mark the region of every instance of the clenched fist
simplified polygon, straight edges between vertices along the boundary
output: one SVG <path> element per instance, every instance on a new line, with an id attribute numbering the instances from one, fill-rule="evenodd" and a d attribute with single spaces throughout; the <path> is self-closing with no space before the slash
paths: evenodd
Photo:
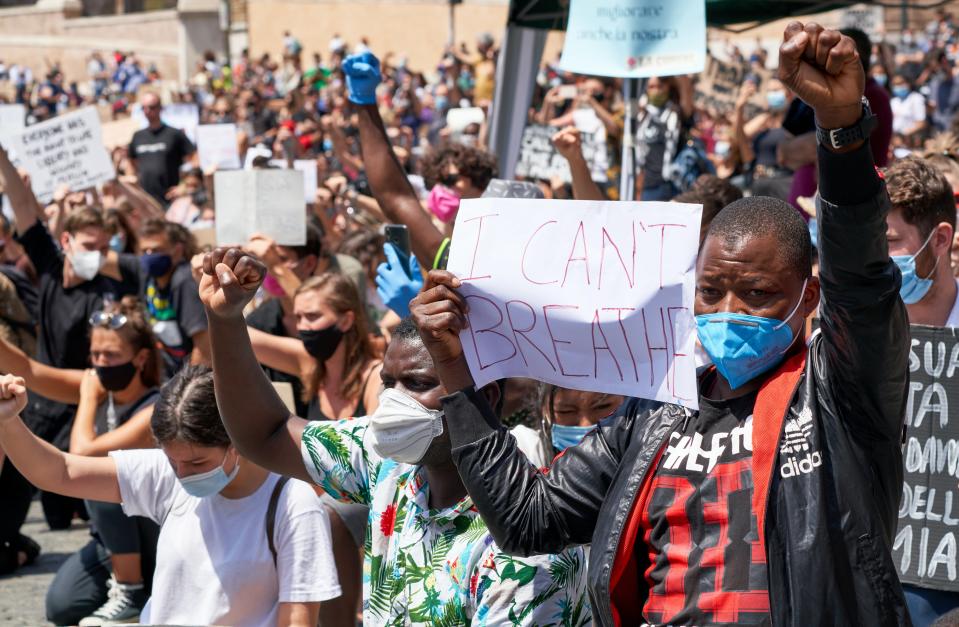
<path id="1" fill-rule="evenodd" d="M 252 299 L 267 274 L 266 268 L 257 258 L 246 254 L 239 248 L 218 248 L 206 254 L 203 260 L 202 273 L 199 289 L 200 297 L 209 315 L 225 318 L 241 316 L 244 308 Z"/>
<path id="2" fill-rule="evenodd" d="M 23 378 L 7 374 L 0 377 L 0 423 L 6 422 L 14 418 L 20 414 L 27 404 L 27 390 L 25 382 Z"/>

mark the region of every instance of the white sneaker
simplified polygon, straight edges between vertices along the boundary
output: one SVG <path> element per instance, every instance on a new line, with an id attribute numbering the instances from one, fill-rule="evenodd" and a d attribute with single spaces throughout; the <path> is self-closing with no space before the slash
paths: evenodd
<path id="1" fill-rule="evenodd" d="M 83 619 L 78 623 L 79 627 L 99 627 L 111 625 L 137 622 L 140 614 L 149 597 L 142 584 L 123 584 L 118 582 L 112 575 L 108 583 L 108 600 L 91 615 Z"/>

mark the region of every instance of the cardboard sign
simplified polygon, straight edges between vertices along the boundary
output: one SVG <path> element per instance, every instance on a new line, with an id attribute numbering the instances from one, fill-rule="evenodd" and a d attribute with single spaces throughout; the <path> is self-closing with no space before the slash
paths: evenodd
<path id="1" fill-rule="evenodd" d="M 701 72 L 705 65 L 706 39 L 705 0 L 601 0 L 571 0 L 568 25 L 560 65 L 563 70 L 588 75 L 635 78 L 696 73 Z"/>
<path id="2" fill-rule="evenodd" d="M 188 103 L 174 103 L 163 106 L 161 113 L 161 119 L 164 124 L 182 131 L 190 140 L 195 145 L 197 141 L 196 131 L 199 124 L 199 110 L 196 104 Z M 136 119 L 140 129 L 147 128 L 149 124 L 142 110 L 141 104 L 136 103 L 131 110 L 131 116 Z"/>
<path id="3" fill-rule="evenodd" d="M 236 124 L 219 124 L 201 125 L 196 128 L 197 150 L 201 167 L 205 172 L 213 169 L 222 170 L 237 169 L 241 167 L 238 148 Z"/>
<path id="4" fill-rule="evenodd" d="M 270 169 L 219 171 L 214 174 L 214 186 L 216 206 L 216 227 L 217 243 L 221 245 L 244 244 L 255 233 L 266 235 L 282 245 L 303 245 L 306 241 L 306 208 L 303 199 L 303 173 L 296 170 Z"/>
<path id="5" fill-rule="evenodd" d="M 696 105 L 718 114 L 728 114 L 733 112 L 743 84 L 748 77 L 757 82 L 757 90 L 748 102 L 744 113 L 748 119 L 767 107 L 765 93 L 766 86 L 773 73 L 764 69 L 756 71 L 747 64 L 728 63 L 709 55 L 705 71 L 697 77 L 695 88 Z"/>
<path id="6" fill-rule="evenodd" d="M 293 161 L 293 169 L 303 173 L 303 179 L 304 201 L 308 204 L 312 204 L 316 202 L 316 194 L 318 185 L 317 174 L 316 161 L 312 159 L 300 159 Z M 270 159 L 269 165 L 282 169 L 288 169 L 288 165 L 286 159 Z"/>
<path id="7" fill-rule="evenodd" d="M 461 332 L 465 354 L 477 387 L 505 377 L 528 377 L 570 388 L 627 395 L 698 407 L 695 373 L 694 270 L 699 240 L 701 205 L 654 202 L 543 201 L 519 199 L 463 200 L 456 221 L 448 268 L 463 281 L 462 292 L 469 305 L 469 326 Z"/>
<path id="8" fill-rule="evenodd" d="M 939 590 L 959 591 L 959 577 L 957 573 L 957 538 L 959 534 L 959 417 L 951 416 L 950 409 L 959 407 L 959 329 L 911 325 L 910 384 L 906 412 L 906 441 L 903 449 L 904 479 L 899 510 L 899 525 L 893 544 L 893 558 L 897 565 L 901 582 Z"/>
<path id="9" fill-rule="evenodd" d="M 21 104 L 0 104 L 0 136 L 10 135 L 23 130 L 26 126 L 26 119 L 27 111 L 25 106 Z"/>
<path id="10" fill-rule="evenodd" d="M 41 202 L 49 202 L 58 186 L 65 183 L 75 192 L 115 178 L 115 171 L 110 157 L 102 143 L 99 117 L 95 107 L 89 106 L 29 127 L 19 133 L 5 137 L 4 142 L 15 156 L 16 164 L 30 172 L 33 192 Z"/>
<path id="11" fill-rule="evenodd" d="M 516 175 L 523 178 L 550 180 L 554 177 L 559 177 L 564 183 L 572 183 L 572 177 L 568 163 L 551 143 L 551 138 L 560 129 L 543 125 L 530 125 L 525 128 L 521 142 L 520 157 L 515 170 Z M 608 181 L 607 171 L 610 164 L 610 160 L 606 141 L 605 130 L 601 125 L 594 133 L 581 132 L 581 142 L 584 159 L 590 166 L 591 178 L 598 183 L 604 183 Z"/>

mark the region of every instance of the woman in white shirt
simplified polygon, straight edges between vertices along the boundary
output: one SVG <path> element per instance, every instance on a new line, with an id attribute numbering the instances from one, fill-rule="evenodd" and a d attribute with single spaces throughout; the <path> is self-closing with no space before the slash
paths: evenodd
<path id="1" fill-rule="evenodd" d="M 925 129 L 927 114 L 925 97 L 913 88 L 904 76 L 896 75 L 892 83 L 892 96 L 890 104 L 893 115 L 893 132 L 904 140 L 907 145 L 914 147 L 919 145 L 922 133 Z"/>
<path id="2" fill-rule="evenodd" d="M 149 517 L 161 525 L 152 595 L 139 620 L 147 624 L 212 624 L 238 626 L 315 627 L 321 602 L 340 594 L 330 543 L 329 522 L 320 500 L 306 484 L 293 480 L 284 485 L 277 476 L 239 456 L 221 422 L 216 405 L 211 370 L 201 367 L 188 367 L 162 388 L 150 424 L 160 450 L 114 451 L 107 457 L 88 457 L 64 453 L 33 435 L 18 417 L 28 399 L 23 379 L 10 375 L 0 376 L 0 446 L 20 472 L 40 489 L 81 498 L 122 504 L 125 514 Z"/>

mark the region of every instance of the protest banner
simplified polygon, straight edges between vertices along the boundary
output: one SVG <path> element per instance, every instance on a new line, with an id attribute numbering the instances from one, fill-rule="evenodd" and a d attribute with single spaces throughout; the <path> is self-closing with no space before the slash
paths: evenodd
<path id="1" fill-rule="evenodd" d="M 32 189 L 40 202 L 50 202 L 56 187 L 66 183 L 75 192 L 115 178 L 115 172 L 109 155 L 102 144 L 99 116 L 95 107 L 88 106 L 28 127 L 21 132 L 4 138 L 4 143 L 10 150 L 18 167 L 23 167 L 30 173 Z"/>
<path id="2" fill-rule="evenodd" d="M 638 78 L 696 73 L 703 71 L 706 54 L 706 33 L 705 0 L 688 0 L 681 2 L 670 0 L 570 0 L 568 25 L 560 65 L 563 70 L 582 74 L 629 78 Z"/>
<path id="3" fill-rule="evenodd" d="M 552 145 L 551 138 L 559 129 L 555 127 L 540 125 L 530 125 L 525 128 L 521 141 L 520 157 L 515 170 L 516 175 L 523 178 L 550 180 L 556 176 L 566 183 L 572 183 L 572 178 L 568 162 Z M 600 128 L 594 128 L 592 133 L 581 131 L 581 141 L 583 156 L 590 168 L 592 180 L 604 184 L 609 178 L 607 172 L 610 165 L 610 159 L 606 141 L 605 130 L 600 123 Z"/>
<path id="4" fill-rule="evenodd" d="M 707 60 L 705 71 L 698 76 L 695 88 L 695 99 L 698 106 L 718 114 L 729 114 L 733 112 L 742 86 L 747 78 L 757 84 L 757 90 L 750 99 L 744 112 L 747 120 L 767 107 L 765 94 L 766 86 L 773 73 L 769 70 L 752 68 L 746 63 L 739 64 L 722 61 L 710 55 Z"/>
<path id="5" fill-rule="evenodd" d="M 903 448 L 904 478 L 899 511 L 899 525 L 893 544 L 893 555 L 902 582 L 938 590 L 959 591 L 957 576 L 957 538 L 959 528 L 959 419 L 950 419 L 950 407 L 959 407 L 959 329 L 912 325 L 909 361 L 910 380 L 906 412 L 906 441 Z"/>
<path id="6" fill-rule="evenodd" d="M 463 200 L 456 221 L 448 268 L 463 281 L 462 292 L 469 306 L 468 326 L 461 334 L 466 357 L 478 388 L 502 377 L 529 377 L 570 388 L 634 396 L 699 407 L 695 375 L 694 268 L 699 240 L 701 205 L 654 202 L 547 201 L 519 199 Z"/>
<path id="7" fill-rule="evenodd" d="M 851 28 L 862 30 L 874 41 L 885 33 L 885 22 L 884 7 L 863 3 L 859 3 L 841 10 L 840 27 L 844 29 Z"/>
<path id="8" fill-rule="evenodd" d="M 216 169 L 220 170 L 237 169 L 241 167 L 238 148 L 236 124 L 229 123 L 227 124 L 219 124 L 199 125 L 196 130 L 196 145 L 201 168 L 205 171 Z"/>
<path id="9" fill-rule="evenodd" d="M 217 243 L 221 245 L 243 244 L 256 232 L 271 238 L 281 245 L 303 245 L 306 241 L 306 208 L 303 199 L 303 175 L 300 171 L 289 169 L 256 169 L 251 171 L 241 170 L 219 171 L 214 174 L 214 186 L 217 218 L 215 223 Z"/>
<path id="10" fill-rule="evenodd" d="M 0 136 L 9 135 L 23 130 L 26 126 L 26 118 L 27 114 L 26 107 L 22 104 L 0 104 Z"/>
<path id="11" fill-rule="evenodd" d="M 163 106 L 161 113 L 161 119 L 164 124 L 183 131 L 193 144 L 197 144 L 196 131 L 199 124 L 199 109 L 196 104 L 188 103 L 174 103 Z M 140 104 L 136 102 L 131 111 L 131 117 L 137 120 L 140 129 L 147 128 L 149 124 L 143 112 Z"/>

